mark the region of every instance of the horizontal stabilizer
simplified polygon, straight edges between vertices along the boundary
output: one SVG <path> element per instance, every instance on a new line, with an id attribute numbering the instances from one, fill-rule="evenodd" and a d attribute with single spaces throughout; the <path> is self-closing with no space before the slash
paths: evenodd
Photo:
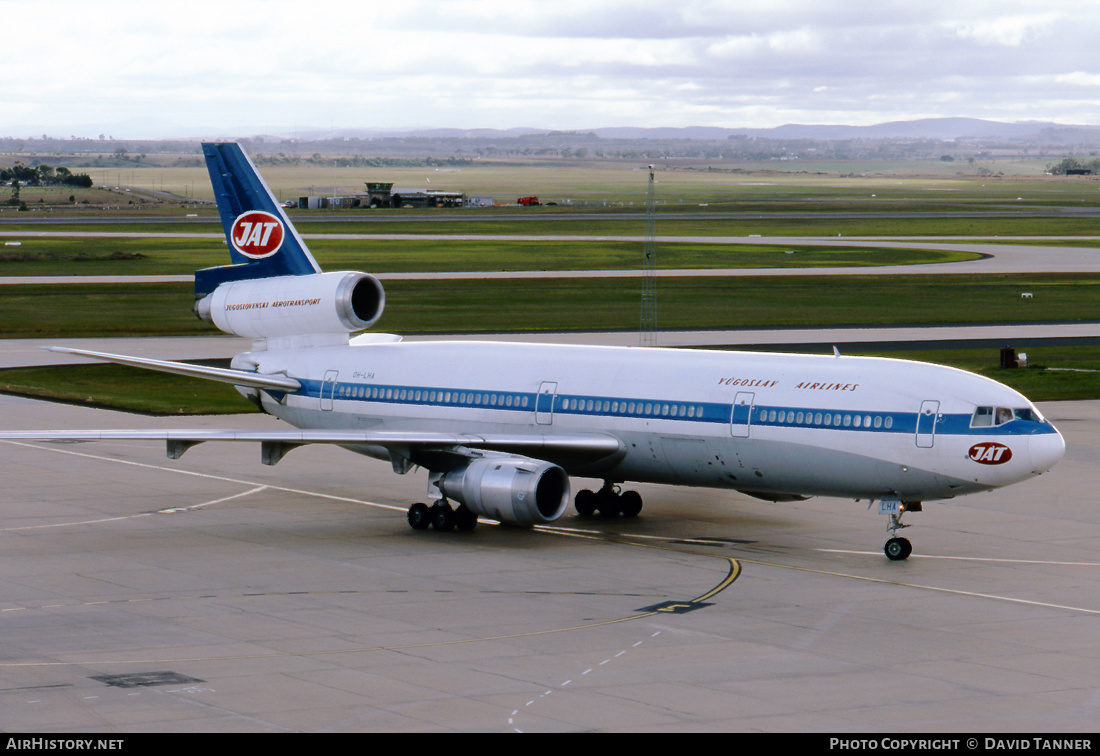
<path id="1" fill-rule="evenodd" d="M 133 367 L 188 376 L 261 389 L 288 391 L 297 391 L 301 386 L 298 380 L 282 375 L 265 375 L 257 373 L 232 369 L 209 367 L 178 362 L 135 357 L 61 347 L 44 347 L 49 351 L 92 358 Z"/>

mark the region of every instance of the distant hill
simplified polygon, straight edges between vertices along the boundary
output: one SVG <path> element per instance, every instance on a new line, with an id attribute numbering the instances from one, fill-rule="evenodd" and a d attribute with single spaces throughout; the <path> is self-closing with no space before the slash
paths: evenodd
<path id="1" fill-rule="evenodd" d="M 866 126 L 827 124 L 789 124 L 770 128 L 734 127 L 608 127 L 574 130 L 568 133 L 593 134 L 602 139 L 627 140 L 695 140 L 710 141 L 723 140 L 735 135 L 777 140 L 924 139 L 947 141 L 967 139 L 1021 141 L 1040 143 L 1100 143 L 1100 126 L 1070 125 L 1039 121 L 1022 121 L 1010 123 L 970 118 L 931 118 L 890 122 Z M 341 130 L 326 135 L 353 138 L 464 138 L 473 139 L 518 137 L 552 133 L 544 129 L 518 128 L 506 130 L 482 129 L 433 129 L 399 132 L 395 131 L 379 132 Z"/>
<path id="2" fill-rule="evenodd" d="M 165 140 L 248 139 L 272 143 L 288 140 L 311 142 L 338 139 L 366 140 L 391 139 L 464 140 L 509 139 L 551 135 L 577 135 L 609 140 L 682 140 L 715 141 L 726 140 L 732 135 L 777 140 L 927 139 L 946 141 L 966 139 L 1025 141 L 1038 144 L 1065 144 L 1100 143 L 1100 126 L 1036 121 L 1003 122 L 971 118 L 928 118 L 862 126 L 838 124 L 791 124 L 766 128 L 747 126 L 711 127 L 603 127 L 560 131 L 543 128 L 477 129 L 450 128 L 406 129 L 296 127 L 292 132 L 263 134 L 227 133 L 218 128 L 179 127 L 157 119 L 137 119 L 108 126 L 86 125 L 75 130 L 65 129 L 61 133 L 99 134 L 99 140 Z M 0 137 L 14 138 L 21 134 L 44 135 L 52 132 L 49 128 L 0 124 Z M 53 139 L 65 139 L 54 131 Z M 36 136 L 22 138 L 36 141 Z"/>
<path id="3" fill-rule="evenodd" d="M 848 139 L 922 139 L 953 140 L 970 138 L 1015 140 L 1035 138 L 1044 133 L 1051 136 L 1062 130 L 1070 130 L 1079 134 L 1091 133 L 1100 135 L 1100 127 L 1062 125 L 1051 122 L 1025 121 L 1010 123 L 968 118 L 935 118 L 906 121 L 898 121 L 866 126 L 817 124 L 790 124 L 769 128 L 752 128 L 732 127 L 727 129 L 708 127 L 684 128 L 605 128 L 592 130 L 603 138 L 624 138 L 628 139 L 649 138 L 718 139 L 736 135 L 773 139 L 810 139 L 825 140 Z"/>
<path id="4" fill-rule="evenodd" d="M 1088 158 L 1100 153 L 1100 126 L 1062 124 L 1034 121 L 1009 123 L 971 118 L 945 118 L 890 122 L 868 126 L 813 124 L 790 124 L 772 128 L 708 127 L 607 127 L 583 130 L 434 128 L 417 130 L 327 129 L 297 128 L 292 135 L 274 133 L 254 134 L 209 132 L 173 139 L 119 140 L 105 134 L 99 138 L 15 137 L 0 135 L 0 154 L 83 155 L 82 161 L 69 161 L 72 168 L 98 168 L 130 165 L 156 153 L 197 155 L 199 139 L 241 141 L 257 161 L 318 161 L 320 156 L 345 158 L 363 164 L 368 158 L 467 161 L 482 159 L 618 159 L 654 161 L 658 159 L 719 160 L 949 160 L 1011 155 L 1062 158 Z"/>

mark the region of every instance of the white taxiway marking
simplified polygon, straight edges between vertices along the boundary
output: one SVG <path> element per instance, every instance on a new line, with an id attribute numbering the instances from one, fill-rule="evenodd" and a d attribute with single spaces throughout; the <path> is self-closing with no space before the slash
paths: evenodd
<path id="1" fill-rule="evenodd" d="M 624 655 L 630 649 L 623 649 L 616 653 L 613 657 L 606 659 L 598 664 L 597 667 L 601 667 L 618 658 Z M 521 733 L 524 731 L 514 726 L 516 714 L 521 710 L 517 709 L 512 711 L 508 719 L 508 724 L 513 726 L 513 732 Z M 540 699 L 552 695 L 554 689 L 546 691 L 536 699 L 531 700 L 526 703 L 524 708 L 529 707 Z M 565 681 L 558 686 L 557 690 L 561 690 L 570 685 L 574 681 L 571 679 Z M 590 668 L 582 672 L 581 677 L 585 676 L 594 671 L 595 668 Z M 646 641 L 638 641 L 631 646 L 632 649 L 641 646 Z M 650 635 L 650 638 L 656 638 L 662 631 L 656 631 Z"/>
<path id="2" fill-rule="evenodd" d="M 176 474 L 196 477 L 273 490 L 281 492 L 347 502 L 385 510 L 405 512 L 405 507 L 377 503 L 348 497 L 269 484 L 260 484 L 254 481 L 249 481 L 223 476 L 209 474 L 152 464 L 112 458 L 67 449 L 53 448 L 32 443 L 16 441 L 3 441 L 7 443 L 33 449 L 61 454 L 66 454 L 99 461 L 126 465 Z M 218 500 L 186 508 L 188 509 L 200 507 L 254 493 L 256 489 Z M 141 514 L 91 521 L 96 522 L 124 519 L 140 516 L 147 516 L 158 513 L 150 512 Z"/>
<path id="3" fill-rule="evenodd" d="M 174 514 L 192 511 L 244 497 L 267 490 L 268 486 L 264 485 L 259 485 L 247 491 L 213 500 L 185 507 L 178 507 L 165 509 L 152 512 L 144 512 L 131 515 L 85 520 L 40 525 L 0 528 L 0 532 L 9 532 L 80 525 L 90 525 L 145 517 L 162 514 Z"/>
<path id="4" fill-rule="evenodd" d="M 912 554 L 909 559 L 949 560 L 1000 563 L 1029 564 L 1060 566 L 1077 566 L 1100 567 L 1100 562 L 1083 562 L 1013 559 L 938 555 Z M 859 555 L 882 556 L 882 551 L 865 551 L 830 549 L 814 549 L 822 553 L 833 553 Z"/>

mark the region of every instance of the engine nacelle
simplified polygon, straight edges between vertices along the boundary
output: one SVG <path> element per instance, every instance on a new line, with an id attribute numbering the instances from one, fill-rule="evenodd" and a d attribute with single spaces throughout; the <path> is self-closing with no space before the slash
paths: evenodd
<path id="1" fill-rule="evenodd" d="M 376 322 L 384 309 L 385 297 L 382 285 L 376 278 L 365 273 L 342 271 L 299 276 L 282 276 L 223 283 L 196 304 L 195 310 L 199 317 L 213 323 L 225 333 L 256 339 L 319 334 L 345 334 L 364 329 Z"/>
<path id="2" fill-rule="evenodd" d="M 489 456 L 475 460 L 465 467 L 448 473 L 441 478 L 438 485 L 445 496 L 464 504 L 476 514 L 512 524 L 531 525 L 553 522 L 565 512 L 570 498 L 569 478 L 561 466 L 522 457 L 500 456 Z"/>

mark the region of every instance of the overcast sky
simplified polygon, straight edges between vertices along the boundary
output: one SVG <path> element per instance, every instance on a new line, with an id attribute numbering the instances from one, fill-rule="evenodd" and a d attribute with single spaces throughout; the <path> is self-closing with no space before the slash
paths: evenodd
<path id="1" fill-rule="evenodd" d="M 178 0 L 171 2 L 0 0 L 4 39 L 0 52 L 0 135 L 95 136 L 108 129 L 118 138 L 271 134 L 293 135 L 299 129 L 513 128 L 586 129 L 612 126 L 682 126 L 765 127 L 793 123 L 873 124 L 885 121 L 950 116 L 1100 125 L 1100 3 L 1095 0 L 492 0 Z"/>

